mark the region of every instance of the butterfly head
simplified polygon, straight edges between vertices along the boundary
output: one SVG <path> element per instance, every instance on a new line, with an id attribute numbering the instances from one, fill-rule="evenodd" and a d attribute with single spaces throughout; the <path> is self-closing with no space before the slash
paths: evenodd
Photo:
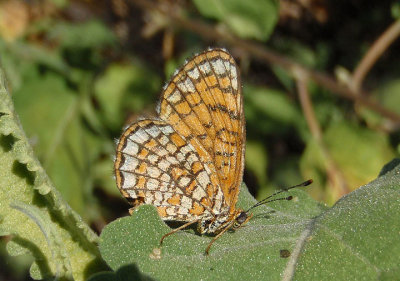
<path id="1" fill-rule="evenodd" d="M 253 214 L 249 214 L 247 211 L 239 210 L 238 209 L 237 215 L 234 221 L 233 228 L 233 229 L 237 229 L 248 222 L 251 218 L 252 218 Z"/>

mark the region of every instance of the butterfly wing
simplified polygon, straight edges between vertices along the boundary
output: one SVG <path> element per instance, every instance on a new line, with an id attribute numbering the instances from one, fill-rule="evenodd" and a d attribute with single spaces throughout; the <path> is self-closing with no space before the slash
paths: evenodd
<path id="1" fill-rule="evenodd" d="M 115 172 L 117 185 L 123 195 L 135 206 L 142 204 L 151 204 L 156 206 L 161 217 L 166 220 L 192 221 L 211 214 L 212 203 L 207 193 L 207 187 L 209 183 L 208 173 L 193 145 L 176 132 L 166 121 L 145 119 L 137 122 L 128 127 L 121 137 L 117 147 L 117 154 L 115 164 Z"/>
<path id="2" fill-rule="evenodd" d="M 223 212 L 228 207 L 230 214 L 234 212 L 244 167 L 245 123 L 239 73 L 235 62 L 229 53 L 221 49 L 212 49 L 198 55 L 186 63 L 181 70 L 177 72 L 165 89 L 162 96 L 159 111 L 160 118 L 172 126 L 177 133 L 193 143 L 193 146 L 210 172 L 208 176 L 211 184 L 208 188 L 208 194 L 213 194 L 210 198 L 213 202 L 213 213 Z"/>

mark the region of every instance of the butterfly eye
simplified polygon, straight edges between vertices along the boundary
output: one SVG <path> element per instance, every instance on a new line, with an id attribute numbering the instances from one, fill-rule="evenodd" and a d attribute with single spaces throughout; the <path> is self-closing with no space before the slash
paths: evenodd
<path id="1" fill-rule="evenodd" d="M 236 218 L 236 220 L 233 226 L 235 228 L 239 227 L 240 226 L 247 220 L 248 216 L 246 212 L 241 212 Z"/>

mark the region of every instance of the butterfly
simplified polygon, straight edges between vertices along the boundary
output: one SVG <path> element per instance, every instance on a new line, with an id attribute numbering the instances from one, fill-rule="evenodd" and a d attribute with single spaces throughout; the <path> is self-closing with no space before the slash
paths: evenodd
<path id="1" fill-rule="evenodd" d="M 155 206 L 161 218 L 166 221 L 178 221 L 184 224 L 161 237 L 160 245 L 167 236 L 196 223 L 199 234 L 210 234 L 215 235 L 205 251 L 208 255 L 211 245 L 224 233 L 230 229 L 235 229 L 247 223 L 252 216 L 248 211 L 253 208 L 268 202 L 271 196 L 261 201 L 246 211 L 236 207 L 244 168 L 245 142 L 245 122 L 239 70 L 232 56 L 225 49 L 213 48 L 196 55 L 185 63 L 173 76 L 163 89 L 157 111 L 158 116 L 154 118 L 142 119 L 128 126 L 119 139 L 114 166 L 117 185 L 122 194 L 134 207 L 144 204 L 150 204 Z M 288 197 L 275 200 L 290 200 Z M 299 186 L 310 183 L 305 182 Z"/>

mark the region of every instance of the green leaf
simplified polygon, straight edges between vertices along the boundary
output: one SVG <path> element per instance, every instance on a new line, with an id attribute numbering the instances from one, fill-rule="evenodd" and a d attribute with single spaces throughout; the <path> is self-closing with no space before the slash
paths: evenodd
<path id="1" fill-rule="evenodd" d="M 68 5 L 68 0 L 51 0 L 52 3 L 59 8 L 62 8 Z"/>
<path id="2" fill-rule="evenodd" d="M 391 159 L 394 155 L 387 137 L 385 134 L 369 130 L 344 122 L 332 125 L 325 134 L 324 139 L 328 147 L 332 152 L 333 160 L 340 165 L 345 176 L 348 180 L 349 185 L 356 187 L 373 179 L 379 171 L 382 166 Z"/>
<path id="3" fill-rule="evenodd" d="M 380 104 L 389 110 L 395 113 L 400 114 L 400 95 L 398 94 L 400 90 L 400 79 L 393 79 L 395 80 L 390 80 L 379 87 L 375 92 L 373 96 Z M 376 112 L 366 107 L 359 106 L 359 111 L 361 115 L 369 125 L 369 127 L 392 127 L 397 125 L 388 123 L 386 119 Z"/>
<path id="4" fill-rule="evenodd" d="M 148 70 L 143 65 L 137 64 L 126 64 L 128 65 L 114 64 L 110 65 L 103 75 L 96 80 L 95 87 L 95 96 L 99 102 L 102 118 L 107 125 L 112 128 L 116 128 L 120 129 L 121 125 L 126 117 L 124 113 L 128 110 L 135 112 L 141 112 L 145 106 L 154 100 L 155 93 L 159 91 L 160 85 L 159 77 L 156 76 Z"/>
<path id="5" fill-rule="evenodd" d="M 105 267 L 101 259 L 96 245 L 98 237 L 69 206 L 62 198 L 47 176 L 43 168 L 35 157 L 14 110 L 10 96 L 5 86 L 4 75 L 0 68 L 0 160 L 1 164 L 0 169 L 0 235 L 12 235 L 13 247 L 7 247 L 11 255 L 22 254 L 21 247 L 30 252 L 36 261 L 31 268 L 31 274 L 35 279 L 42 278 L 56 277 L 62 280 L 68 279 L 85 280 L 94 272 Z M 17 243 L 20 247 L 14 247 Z"/>
<path id="6" fill-rule="evenodd" d="M 263 185 L 267 183 L 267 179 L 268 153 L 263 143 L 251 140 L 247 140 L 246 142 L 245 165 L 247 170 L 249 170 L 254 173 L 258 180 L 260 185 Z"/>
<path id="7" fill-rule="evenodd" d="M 143 273 L 157 280 L 198 280 L 202 279 L 219 280 L 264 280 L 268 277 L 272 280 L 278 280 L 285 267 L 287 260 L 280 257 L 280 250 L 285 249 L 293 250 L 297 239 L 309 224 L 311 218 L 321 213 L 323 207 L 299 190 L 291 192 L 295 199 L 291 201 L 281 201 L 254 209 L 254 216 L 248 224 L 234 232 L 228 232 L 215 242 L 211 248 L 209 256 L 205 256 L 204 252 L 212 237 L 198 235 L 192 230 L 182 231 L 166 238 L 161 249 L 161 254 L 159 259 L 156 252 L 159 245 L 160 237 L 172 230 L 161 221 L 154 206 L 144 205 L 137 209 L 131 217 L 120 218 L 106 226 L 101 235 L 100 250 L 104 259 L 115 270 L 126 264 L 136 264 Z M 256 202 L 242 184 L 238 206 L 244 208 L 248 208 Z"/>
<path id="8" fill-rule="evenodd" d="M 37 207 L 29 204 L 25 204 L 21 202 L 16 201 L 12 203 L 11 202 L 10 207 L 23 213 L 33 221 L 34 221 L 41 231 L 46 240 L 48 246 L 51 253 L 52 261 L 56 265 L 56 269 L 55 276 L 61 276 L 65 275 L 68 279 L 72 279 L 72 269 L 68 257 L 66 250 L 63 246 L 63 242 L 60 235 L 59 236 L 55 225 L 51 221 L 49 214 L 43 211 Z M 40 275 L 36 276 L 40 278 Z"/>
<path id="9" fill-rule="evenodd" d="M 79 23 L 59 22 L 55 25 L 50 28 L 48 34 L 49 38 L 53 40 L 57 40 L 61 45 L 63 47 L 96 48 L 99 48 L 99 46 L 109 45 L 115 41 L 115 37 L 111 30 L 103 23 L 99 21 L 94 20 Z"/>
<path id="10" fill-rule="evenodd" d="M 192 0 L 201 14 L 207 17 L 216 19 L 226 24 L 234 32 L 239 36 L 243 38 L 253 38 L 265 41 L 268 39 L 274 28 L 278 18 L 278 2 L 274 0 L 250 0 L 246 1 L 236 0 Z"/>
<path id="11" fill-rule="evenodd" d="M 290 130 L 290 125 L 296 125 L 302 118 L 296 104 L 292 101 L 289 98 L 285 93 L 272 89 L 268 89 L 249 85 L 245 85 L 243 88 L 245 102 L 244 104 L 249 133 L 254 129 L 259 135 L 260 132 L 279 134 L 279 132 Z M 256 128 L 251 127 L 252 124 L 257 124 Z"/>
<path id="12" fill-rule="evenodd" d="M 111 223 L 102 231 L 100 248 L 102 255 L 109 265 L 116 270 L 127 264 L 136 264 L 143 273 L 157 280 L 198 280 L 202 279 L 219 280 L 331 280 L 333 275 L 338 280 L 376 280 L 380 278 L 387 280 L 399 275 L 400 244 L 397 239 L 400 232 L 400 160 L 397 159 L 383 169 L 379 178 L 342 198 L 330 210 L 323 207 L 298 190 L 293 190 L 294 201 L 278 201 L 254 210 L 254 216 L 247 225 L 234 232 L 228 232 L 214 243 L 209 256 L 204 256 L 204 250 L 212 238 L 198 235 L 192 230 L 181 231 L 166 238 L 159 255 L 158 251 L 160 237 L 171 230 L 158 217 L 156 209 L 152 206 L 144 205 L 135 210 L 132 216 L 119 219 Z M 238 205 L 246 208 L 255 203 L 243 185 Z"/>
<path id="13" fill-rule="evenodd" d="M 83 213 L 85 207 L 83 190 L 89 190 L 87 182 L 90 178 L 89 163 L 96 158 L 100 150 L 98 140 L 93 138 L 88 131 L 84 128 L 80 119 L 80 97 L 74 92 L 67 88 L 63 78 L 51 72 L 44 75 L 37 74 L 26 80 L 23 86 L 14 95 L 15 105 L 27 134 L 34 146 L 35 152 L 40 158 L 50 177 L 64 197 L 76 211 Z"/>
<path id="14" fill-rule="evenodd" d="M 331 208 L 313 221 L 308 230 L 303 235 L 303 242 L 298 245 L 303 247 L 302 251 L 298 253 L 296 259 L 298 259 L 292 280 L 331 280 L 333 275 L 335 280 L 398 280 L 400 273 L 400 267 L 398 262 L 400 258 L 400 245 L 399 241 L 400 225 L 400 160 L 396 159 L 387 165 L 382 171 L 380 177 L 368 184 L 345 196 Z"/>
<path id="15" fill-rule="evenodd" d="M 110 152 L 110 156 L 99 160 L 94 163 L 92 168 L 93 172 L 94 185 L 99 186 L 110 195 L 114 195 L 117 198 L 121 198 L 121 201 L 125 199 L 120 197 L 121 193 L 120 193 L 118 188 L 117 188 L 115 180 L 113 176 L 112 176 L 114 172 L 113 168 L 114 162 L 112 158 Z M 114 154 L 114 150 L 112 153 Z"/>
<path id="16" fill-rule="evenodd" d="M 98 273 L 92 276 L 88 281 L 133 281 L 131 280 L 140 281 L 149 281 L 154 280 L 146 276 L 141 273 L 137 266 L 130 264 L 132 265 L 126 265 L 121 267 L 115 272 L 106 272 Z"/>
<path id="17" fill-rule="evenodd" d="M 52 49 L 51 50 L 39 45 L 30 44 L 19 40 L 11 43 L 3 41 L 0 37 L 0 49 L 2 66 L 6 71 L 8 80 L 11 85 L 13 90 L 17 90 L 24 84 L 25 80 L 30 74 L 36 70 L 38 65 L 42 65 L 61 73 L 68 74 L 70 70 L 67 64 L 63 61 L 59 52 Z"/>
<path id="18" fill-rule="evenodd" d="M 283 37 L 279 37 L 279 40 L 272 42 L 274 47 L 281 52 L 294 60 L 299 63 L 311 68 L 314 68 L 318 66 L 318 59 L 319 59 L 318 55 L 314 49 L 291 38 Z"/>
<path id="19" fill-rule="evenodd" d="M 323 140 L 334 162 L 343 175 L 350 189 L 356 189 L 357 187 L 370 181 L 377 175 L 381 167 L 394 156 L 387 136 L 382 133 L 372 131 L 344 121 L 332 124 L 325 132 Z M 323 182 L 325 167 L 323 155 L 318 146 L 313 139 L 309 139 L 306 150 L 303 154 L 301 161 L 301 168 L 304 174 L 311 176 L 319 184 L 324 186 Z"/>
<path id="20" fill-rule="evenodd" d="M 399 20 L 400 18 L 400 3 L 394 2 L 391 7 L 391 13 L 392 17 L 396 20 Z"/>

